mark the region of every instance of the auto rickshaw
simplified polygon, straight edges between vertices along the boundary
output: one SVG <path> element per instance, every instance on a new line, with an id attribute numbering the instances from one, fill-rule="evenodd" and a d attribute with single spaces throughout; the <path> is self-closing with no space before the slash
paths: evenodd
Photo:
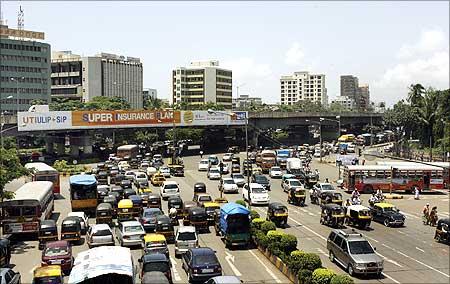
<path id="1" fill-rule="evenodd" d="M 32 283 L 35 284 L 42 284 L 47 283 L 58 284 L 62 284 L 64 283 L 63 278 L 63 272 L 61 266 L 57 265 L 49 265 L 47 266 L 37 267 L 33 272 L 33 279 Z"/>
<path id="2" fill-rule="evenodd" d="M 195 227 L 197 231 L 208 231 L 209 229 L 208 224 L 208 220 L 205 208 L 197 207 L 199 206 L 195 206 L 188 209 L 188 214 L 187 218 L 188 220 L 188 224 Z"/>
<path id="3" fill-rule="evenodd" d="M 218 203 L 214 202 L 206 202 L 202 204 L 202 207 L 206 209 L 205 210 L 207 215 L 207 220 L 210 226 L 211 225 L 214 223 L 214 217 L 215 211 L 216 209 L 220 209 L 220 205 Z"/>
<path id="4" fill-rule="evenodd" d="M 321 217 L 320 222 L 321 224 L 325 224 L 334 227 L 343 227 L 345 218 L 344 209 L 343 207 L 337 204 L 331 203 L 327 204 L 325 204 L 321 206 Z"/>
<path id="5" fill-rule="evenodd" d="M 96 211 L 96 223 L 99 224 L 104 224 L 102 223 L 109 224 L 110 226 L 112 225 L 113 213 L 113 208 L 111 204 L 109 203 L 101 203 L 97 206 Z"/>
<path id="6" fill-rule="evenodd" d="M 152 193 L 148 195 L 147 208 L 158 208 L 162 209 L 161 200 L 161 196 L 155 193 Z"/>
<path id="7" fill-rule="evenodd" d="M 159 172 L 158 172 L 152 176 L 151 181 L 152 185 L 156 186 L 160 186 L 162 185 L 164 181 L 166 181 L 165 177 Z"/>
<path id="8" fill-rule="evenodd" d="M 106 171 L 101 171 L 97 173 L 96 176 L 97 181 L 98 185 L 108 185 L 108 175 Z"/>
<path id="9" fill-rule="evenodd" d="M 193 207 L 197 207 L 197 203 L 193 201 L 185 201 L 183 204 L 183 212 L 182 210 L 183 218 L 183 223 L 184 225 L 188 225 L 189 223 L 188 214 L 189 216 L 189 209 Z"/>
<path id="10" fill-rule="evenodd" d="M 285 227 L 287 224 L 288 214 L 288 210 L 286 206 L 281 203 L 277 202 L 271 202 L 273 203 L 269 203 L 266 218 L 266 220 L 274 222 L 278 227 Z"/>
<path id="11" fill-rule="evenodd" d="M 331 203 L 336 204 L 341 206 L 343 205 L 343 201 L 342 194 L 338 192 L 330 190 L 331 191 L 325 191 L 320 194 L 320 204 L 322 205 Z"/>
<path id="12" fill-rule="evenodd" d="M 46 242 L 53 241 L 58 241 L 58 232 L 57 225 L 55 221 L 50 219 L 50 220 L 42 220 L 39 226 L 38 236 L 39 242 L 38 248 L 41 250 L 44 246 Z"/>
<path id="13" fill-rule="evenodd" d="M 143 209 L 143 202 L 142 198 L 138 195 L 130 195 L 128 198 L 132 201 L 133 205 L 133 216 L 136 217 L 140 217 L 142 213 Z"/>
<path id="14" fill-rule="evenodd" d="M 122 181 L 123 180 L 125 179 L 125 175 L 120 173 L 116 175 L 114 180 L 114 184 L 116 185 L 120 185 Z"/>
<path id="15" fill-rule="evenodd" d="M 124 189 L 120 186 L 112 186 L 110 191 L 110 195 L 112 193 L 117 193 L 118 195 L 118 199 L 122 199 L 124 194 Z"/>
<path id="16" fill-rule="evenodd" d="M 253 168 L 252 169 L 251 171 L 252 175 L 259 175 L 263 174 L 263 171 L 261 167 L 257 166 Z"/>
<path id="17" fill-rule="evenodd" d="M 181 217 L 182 217 L 183 207 L 183 201 L 180 197 L 176 196 L 175 196 L 168 198 L 168 209 L 175 208 L 177 211 L 177 219 Z"/>
<path id="18" fill-rule="evenodd" d="M 223 198 L 216 198 L 214 201 L 214 202 L 219 204 L 219 205 L 223 204 L 228 203 L 228 200 L 226 198 L 222 197 Z"/>
<path id="19" fill-rule="evenodd" d="M 370 209 L 364 206 L 360 205 L 351 205 L 346 208 L 347 209 L 346 216 L 346 224 L 359 227 L 361 229 L 365 229 L 369 227 L 372 219 L 370 212 Z"/>
<path id="20" fill-rule="evenodd" d="M 231 165 L 231 173 L 240 173 L 241 169 L 240 171 L 240 164 L 234 163 Z"/>
<path id="21" fill-rule="evenodd" d="M 181 165 L 171 165 L 170 168 L 170 172 L 172 176 L 179 176 L 183 177 L 184 175 L 184 167 Z"/>
<path id="22" fill-rule="evenodd" d="M 434 239 L 438 241 L 439 242 L 450 244 L 450 218 L 441 218 L 443 219 L 439 219 L 436 225 L 436 229 Z"/>
<path id="23" fill-rule="evenodd" d="M 194 184 L 194 194 L 199 193 L 206 193 L 206 187 L 205 183 L 201 182 L 198 182 Z"/>
<path id="24" fill-rule="evenodd" d="M 80 218 L 75 216 L 70 216 L 65 218 L 62 222 L 61 227 L 61 240 L 67 240 L 67 241 L 80 243 L 81 241 L 81 227 Z"/>
<path id="25" fill-rule="evenodd" d="M 288 198 L 287 200 L 289 204 L 293 204 L 299 206 L 303 206 L 305 205 L 306 197 L 306 190 L 303 188 L 296 187 L 292 187 L 288 192 Z"/>
<path id="26" fill-rule="evenodd" d="M 134 220 L 133 215 L 133 202 L 129 199 L 124 199 L 119 201 L 118 205 L 117 218 L 119 222 L 123 221 Z"/>
<path id="27" fill-rule="evenodd" d="M 166 238 L 163 234 L 149 233 L 151 234 L 146 234 L 144 237 L 144 243 L 143 254 L 160 253 L 165 254 L 169 259 L 169 252 L 168 245 L 166 239 Z"/>
<path id="28" fill-rule="evenodd" d="M 123 198 L 126 199 L 130 199 L 128 198 L 132 195 L 137 195 L 136 191 L 135 190 L 131 188 L 128 188 L 124 190 L 124 194 Z"/>
<path id="29" fill-rule="evenodd" d="M 138 189 L 138 193 L 140 194 L 147 193 L 152 193 L 152 189 L 150 187 L 146 186 L 147 187 L 141 187 Z"/>
<path id="30" fill-rule="evenodd" d="M 166 215 L 157 215 L 156 220 L 155 233 L 164 235 L 164 236 L 169 243 L 174 243 L 175 239 L 174 229 L 170 218 Z"/>
<path id="31" fill-rule="evenodd" d="M 112 207 L 112 217 L 115 218 L 117 217 L 117 208 L 118 206 L 117 197 L 111 194 L 104 198 L 103 203 L 109 203 Z"/>

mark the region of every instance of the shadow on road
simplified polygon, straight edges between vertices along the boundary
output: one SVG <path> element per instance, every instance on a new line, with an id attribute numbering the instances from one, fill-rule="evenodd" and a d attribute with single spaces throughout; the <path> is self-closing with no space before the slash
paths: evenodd
<path id="1" fill-rule="evenodd" d="M 36 249 L 38 247 L 34 245 L 32 245 L 23 241 L 19 241 L 13 245 L 12 248 L 11 253 L 14 254 L 24 254 Z"/>

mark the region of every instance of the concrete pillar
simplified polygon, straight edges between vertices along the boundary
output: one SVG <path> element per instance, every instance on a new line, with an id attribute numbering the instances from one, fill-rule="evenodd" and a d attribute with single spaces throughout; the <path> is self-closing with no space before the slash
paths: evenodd
<path id="1" fill-rule="evenodd" d="M 55 145 L 57 145 L 57 155 L 60 156 L 64 155 L 65 153 L 65 144 L 66 143 L 62 142 L 63 143 L 59 142 Z"/>
<path id="2" fill-rule="evenodd" d="M 53 154 L 54 152 L 54 144 L 52 140 L 50 139 L 46 141 L 46 150 L 47 154 Z"/>
<path id="3" fill-rule="evenodd" d="M 92 144 L 92 140 L 91 136 L 83 136 L 80 142 L 81 146 L 83 146 L 83 154 L 84 154 L 88 155 L 93 153 Z"/>

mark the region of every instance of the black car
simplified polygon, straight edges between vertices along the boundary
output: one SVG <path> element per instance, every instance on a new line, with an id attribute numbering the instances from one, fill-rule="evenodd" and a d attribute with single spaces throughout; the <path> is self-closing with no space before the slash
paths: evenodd
<path id="1" fill-rule="evenodd" d="M 371 213 L 373 221 L 379 222 L 384 224 L 386 226 L 403 226 L 405 221 L 405 217 L 394 205 L 387 203 L 376 203 L 369 209 L 371 209 Z"/>
<path id="2" fill-rule="evenodd" d="M 139 220 L 143 227 L 146 232 L 150 232 L 155 230 L 157 221 L 157 216 L 162 215 L 163 215 L 163 212 L 158 208 L 145 208 L 142 215 Z"/>
<path id="3" fill-rule="evenodd" d="M 154 272 L 160 272 L 164 274 L 166 276 L 170 283 L 172 283 L 171 266 L 170 260 L 165 254 L 157 253 L 153 253 L 151 254 L 146 254 L 142 256 L 139 260 L 141 264 L 141 276 L 142 278 L 145 273 Z"/>
<path id="4" fill-rule="evenodd" d="M 98 185 L 97 190 L 98 196 L 97 194 L 98 198 L 97 198 L 99 203 L 103 202 L 103 198 L 109 195 L 110 189 L 111 188 L 107 185 Z"/>
<path id="5" fill-rule="evenodd" d="M 132 188 L 132 184 L 131 180 L 130 180 L 125 179 L 121 181 L 120 185 L 123 189 Z"/>
<path id="6" fill-rule="evenodd" d="M 259 184 L 263 186 L 266 190 L 270 191 L 270 182 L 267 178 L 266 176 L 257 174 L 252 176 L 252 182 L 258 183 Z"/>
<path id="7" fill-rule="evenodd" d="M 183 255 L 182 260 L 182 267 L 188 275 L 189 282 L 198 281 L 205 281 L 213 277 L 222 275 L 222 269 L 214 251 L 210 248 L 206 247 L 200 248 L 191 248 Z"/>

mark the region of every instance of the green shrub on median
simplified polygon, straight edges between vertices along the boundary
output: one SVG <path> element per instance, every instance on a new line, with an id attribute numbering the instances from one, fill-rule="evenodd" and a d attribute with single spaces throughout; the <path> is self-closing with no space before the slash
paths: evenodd
<path id="1" fill-rule="evenodd" d="M 299 250 L 291 252 L 291 253 L 287 263 L 288 267 L 295 273 L 296 273 L 301 270 L 305 270 L 313 271 L 317 269 L 322 267 L 322 263 L 320 258 L 317 254 L 300 251 L 297 251 Z"/>
<path id="2" fill-rule="evenodd" d="M 331 281 L 334 276 L 335 278 L 336 273 L 332 270 L 327 268 L 316 268 L 312 274 L 312 284 L 330 284 Z"/>
<path id="3" fill-rule="evenodd" d="M 260 218 L 260 214 L 255 210 L 251 210 L 250 212 L 250 216 L 251 220 L 253 220 L 257 218 Z"/>
<path id="4" fill-rule="evenodd" d="M 262 230 L 264 234 L 267 234 L 269 231 L 276 230 L 276 226 L 275 223 L 274 223 L 270 221 L 266 221 L 261 224 L 261 232 Z"/>
<path id="5" fill-rule="evenodd" d="M 312 271 L 307 269 L 302 269 L 298 271 L 297 275 L 299 282 L 299 284 L 311 284 L 312 279 Z"/>
<path id="6" fill-rule="evenodd" d="M 330 284 L 354 284 L 354 280 L 349 276 L 347 275 L 335 275 L 331 280 Z"/>
<path id="7" fill-rule="evenodd" d="M 247 207 L 247 205 L 245 201 L 243 200 L 236 200 L 235 203 L 241 205 L 245 207 Z"/>

